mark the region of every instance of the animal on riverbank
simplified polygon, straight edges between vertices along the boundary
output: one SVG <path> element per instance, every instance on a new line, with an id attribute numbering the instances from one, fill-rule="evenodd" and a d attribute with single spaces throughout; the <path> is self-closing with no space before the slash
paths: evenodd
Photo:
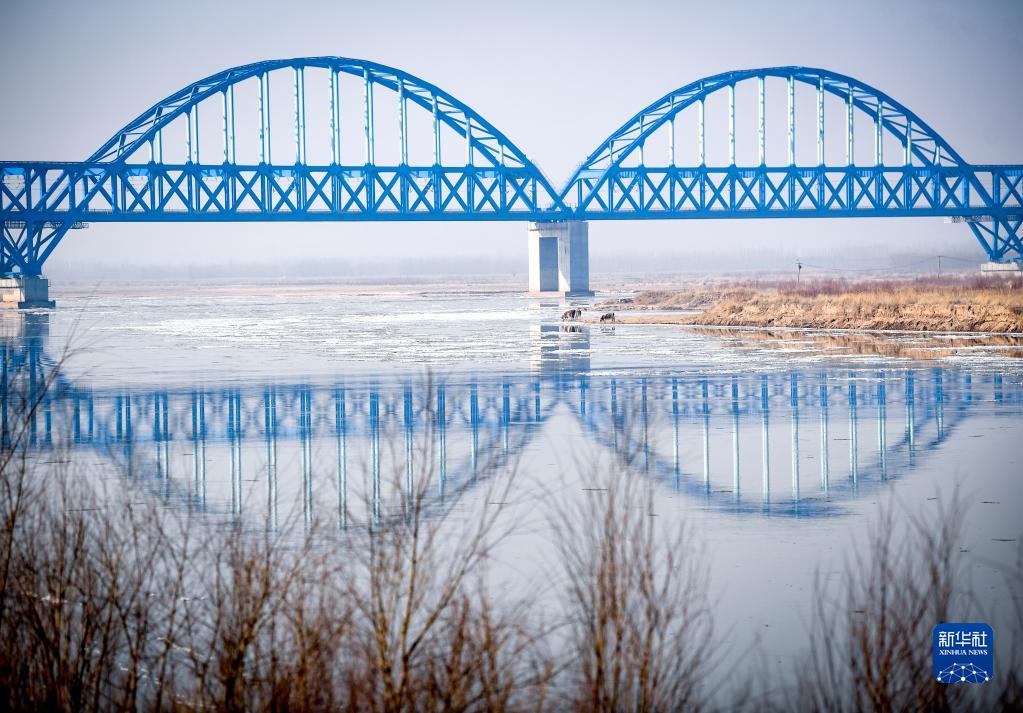
<path id="1" fill-rule="evenodd" d="M 575 309 L 570 309 L 564 312 L 561 317 L 562 321 L 568 320 L 572 320 L 577 319 L 582 317 L 583 310 L 578 308 L 573 308 Z"/>
<path id="2" fill-rule="evenodd" d="M 610 322 L 613 323 L 616 321 L 614 312 L 609 312 L 604 314 L 599 318 L 599 322 L 602 323 Z"/>

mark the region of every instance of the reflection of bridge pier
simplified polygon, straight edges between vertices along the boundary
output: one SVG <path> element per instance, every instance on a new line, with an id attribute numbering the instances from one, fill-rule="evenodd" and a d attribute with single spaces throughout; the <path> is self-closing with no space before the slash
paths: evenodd
<path id="1" fill-rule="evenodd" d="M 24 385 L 30 394 L 35 394 L 43 386 L 49 361 L 45 357 L 45 345 L 49 335 L 49 315 L 45 313 L 0 312 L 0 393 L 0 442 L 6 445 L 10 439 L 12 424 L 10 420 L 24 404 L 11 404 L 10 398 L 13 379 L 20 379 L 28 381 Z M 33 409 L 29 414 L 29 439 L 34 445 L 38 438 L 38 419 L 41 414 L 44 421 L 44 434 L 51 434 L 51 416 L 48 404 L 44 403 L 40 409 Z M 49 435 L 44 435 L 44 441 L 49 440 Z"/>

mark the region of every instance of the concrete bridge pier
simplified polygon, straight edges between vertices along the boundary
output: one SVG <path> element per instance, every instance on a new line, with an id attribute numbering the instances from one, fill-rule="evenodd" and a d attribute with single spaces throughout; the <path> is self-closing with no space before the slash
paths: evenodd
<path id="1" fill-rule="evenodd" d="M 0 277 L 0 307 L 5 308 L 27 309 L 40 308 L 54 308 L 56 303 L 48 298 L 48 280 L 40 276 L 17 276 Z"/>
<path id="2" fill-rule="evenodd" d="M 557 221 L 530 222 L 528 226 L 528 243 L 529 265 L 528 281 L 530 293 L 569 296 L 589 296 L 593 294 L 589 286 L 588 225 L 587 221 Z"/>

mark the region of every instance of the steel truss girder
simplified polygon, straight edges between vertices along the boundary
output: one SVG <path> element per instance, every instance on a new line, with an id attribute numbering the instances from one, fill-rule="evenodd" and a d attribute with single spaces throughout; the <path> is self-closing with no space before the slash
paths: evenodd
<path id="1" fill-rule="evenodd" d="M 543 187 L 529 169 L 509 167 L 311 166 L 79 163 L 30 163 L 0 163 L 0 218 L 9 223 L 42 222 L 59 227 L 78 220 L 103 221 L 195 220 L 354 219 L 575 219 L 725 217 L 772 217 L 777 214 L 813 212 L 826 217 L 854 215 L 999 216 L 1019 214 L 1023 208 L 1023 166 L 825 167 L 634 167 L 580 174 L 572 208 L 543 206 Z"/>
<path id="2" fill-rule="evenodd" d="M 586 220 L 617 218 L 634 219 L 740 217 L 790 217 L 810 214 L 820 217 L 887 216 L 1001 216 L 1023 212 L 1023 202 L 1017 192 L 978 190 L 978 185 L 1010 184 L 1023 174 L 1023 166 L 946 166 L 862 168 L 854 167 L 754 167 L 655 168 L 640 166 L 606 171 L 593 171 L 579 175 L 573 198 L 573 217 Z"/>
<path id="3" fill-rule="evenodd" d="M 565 217 L 565 212 L 545 206 L 546 192 L 537 175 L 527 167 L 357 166 L 183 165 L 103 163 L 61 164 L 0 164 L 0 187 L 10 184 L 9 178 L 19 178 L 28 184 L 39 183 L 41 191 L 0 189 L 0 216 L 4 220 L 31 221 L 53 220 L 128 221 L 232 220 L 301 220 L 532 219 Z"/>

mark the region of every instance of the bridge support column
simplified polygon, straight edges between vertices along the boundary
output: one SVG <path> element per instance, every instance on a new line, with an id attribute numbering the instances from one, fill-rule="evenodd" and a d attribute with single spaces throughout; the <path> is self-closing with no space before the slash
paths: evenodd
<path id="1" fill-rule="evenodd" d="M 0 307 L 7 308 L 27 309 L 38 308 L 54 308 L 56 303 L 48 298 L 48 280 L 40 276 L 19 276 L 0 277 Z"/>
<path id="2" fill-rule="evenodd" d="M 588 226 L 587 221 L 550 221 L 546 222 L 530 222 L 528 227 L 529 289 L 531 293 L 544 294 L 556 293 L 566 296 L 588 296 L 593 294 L 589 287 Z"/>

